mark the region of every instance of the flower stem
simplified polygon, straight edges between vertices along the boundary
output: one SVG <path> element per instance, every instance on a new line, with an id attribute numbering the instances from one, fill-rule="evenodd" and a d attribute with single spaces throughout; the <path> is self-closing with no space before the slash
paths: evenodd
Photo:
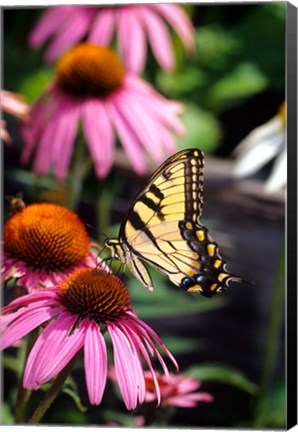
<path id="1" fill-rule="evenodd" d="M 78 136 L 73 165 L 72 166 L 69 184 L 68 207 L 73 210 L 76 210 L 77 204 L 80 198 L 82 187 L 83 181 L 86 176 L 90 170 L 92 166 L 92 162 L 91 158 L 85 155 L 86 143 L 82 132 L 80 132 Z"/>
<path id="2" fill-rule="evenodd" d="M 59 393 L 65 381 L 70 374 L 73 368 L 77 358 L 75 355 L 73 358 L 57 376 L 52 385 L 36 409 L 31 417 L 26 424 L 38 424 L 55 399 Z"/>
<path id="3" fill-rule="evenodd" d="M 112 202 L 119 187 L 119 182 L 116 182 L 116 180 L 112 172 L 109 177 L 103 180 L 97 185 L 96 198 L 96 210 L 98 225 L 98 240 L 101 245 L 102 239 L 107 237 L 107 231 L 111 224 L 111 210 Z"/>
<path id="4" fill-rule="evenodd" d="M 279 340 L 280 330 L 282 321 L 283 303 L 285 283 L 285 249 L 283 244 L 280 252 L 276 277 L 276 281 L 273 294 L 270 320 L 269 321 L 267 344 L 265 350 L 263 366 L 260 383 L 260 389 L 257 401 L 255 414 L 254 427 L 259 428 L 265 427 L 266 414 L 264 410 L 269 393 L 272 377 L 274 370 L 275 363 Z"/>
<path id="5" fill-rule="evenodd" d="M 31 395 L 31 390 L 28 390 L 23 387 L 23 382 L 24 370 L 22 374 L 19 378 L 19 385 L 17 394 L 15 412 L 14 416 L 14 420 L 15 424 L 24 423 L 24 416 L 26 408 L 27 403 Z M 25 366 L 25 364 L 31 350 L 35 342 L 40 330 L 36 329 L 30 333 L 27 338 L 27 343 L 26 350 L 23 362 Z"/>

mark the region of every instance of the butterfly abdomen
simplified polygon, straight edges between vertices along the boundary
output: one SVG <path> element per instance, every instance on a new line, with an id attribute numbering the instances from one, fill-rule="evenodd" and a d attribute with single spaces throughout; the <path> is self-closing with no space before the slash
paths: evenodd
<path id="1" fill-rule="evenodd" d="M 210 297 L 217 292 L 225 291 L 228 286 L 229 281 L 233 280 L 238 281 L 242 280 L 237 276 L 229 274 L 226 269 L 226 264 L 223 260 L 218 251 L 218 245 L 214 242 L 206 228 L 200 224 L 189 221 L 180 221 L 179 226 L 180 232 L 183 238 L 186 240 L 189 247 L 192 251 L 196 253 L 197 257 L 199 271 L 193 275 L 193 272 L 181 280 L 181 287 L 189 292 L 194 292 L 199 291 L 204 295 Z"/>

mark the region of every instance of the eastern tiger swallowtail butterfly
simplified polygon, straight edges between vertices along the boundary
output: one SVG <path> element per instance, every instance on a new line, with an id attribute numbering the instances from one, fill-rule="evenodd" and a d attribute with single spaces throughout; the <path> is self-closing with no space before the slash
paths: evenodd
<path id="1" fill-rule="evenodd" d="M 111 251 L 112 258 L 120 261 L 129 268 L 136 278 L 149 290 L 153 290 L 152 278 L 143 262 L 148 263 L 162 273 L 167 275 L 173 283 L 189 292 L 199 292 L 203 295 L 210 297 L 217 292 L 225 291 L 231 281 L 244 281 L 239 277 L 229 273 L 226 269 L 226 264 L 220 256 L 217 243 L 212 240 L 207 228 L 200 224 L 203 202 L 203 172 L 204 160 L 203 153 L 198 149 L 189 149 L 178 152 L 165 161 L 152 175 L 144 188 L 137 196 L 131 205 L 121 225 L 118 239 L 106 239 L 105 244 Z"/>

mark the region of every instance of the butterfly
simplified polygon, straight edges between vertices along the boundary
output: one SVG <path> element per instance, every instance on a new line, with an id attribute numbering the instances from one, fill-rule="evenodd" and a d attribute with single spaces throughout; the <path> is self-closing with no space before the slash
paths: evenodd
<path id="1" fill-rule="evenodd" d="M 173 283 L 189 292 L 199 292 L 203 295 L 210 297 L 216 293 L 225 291 L 231 281 L 243 282 L 243 278 L 229 273 L 226 269 L 226 264 L 220 255 L 217 243 L 211 237 L 206 227 L 200 223 L 203 204 L 203 176 L 204 160 L 203 153 L 198 149 L 188 149 L 176 153 L 164 162 L 153 174 L 132 203 L 120 227 L 118 239 L 106 239 L 105 246 L 111 250 L 111 258 L 119 261 L 128 266 L 133 275 L 149 290 L 153 290 L 153 285 L 151 277 L 145 263 L 149 264 L 160 272 L 168 276 Z"/>

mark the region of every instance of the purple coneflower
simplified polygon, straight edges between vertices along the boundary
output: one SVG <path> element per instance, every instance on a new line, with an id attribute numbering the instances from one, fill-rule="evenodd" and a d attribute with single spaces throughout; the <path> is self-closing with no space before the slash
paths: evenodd
<path id="1" fill-rule="evenodd" d="M 32 108 L 29 122 L 25 124 L 24 133 L 25 146 L 22 156 L 22 162 L 27 162 L 35 148 L 36 152 L 33 167 L 34 173 L 45 175 L 52 166 L 55 170 L 57 178 L 62 179 L 67 175 L 80 120 L 87 144 L 94 162 L 97 176 L 101 178 L 106 176 L 112 166 L 115 146 L 115 134 L 117 134 L 136 172 L 140 174 L 146 173 L 146 152 L 159 163 L 169 154 L 175 151 L 175 145 L 171 130 L 181 135 L 185 132 L 183 126 L 177 115 L 182 111 L 182 106 L 179 102 L 169 101 L 138 77 L 126 72 L 121 63 L 112 50 L 85 42 L 79 45 L 64 54 L 57 65 L 55 79 L 35 103 Z"/>
<path id="2" fill-rule="evenodd" d="M 194 378 L 190 378 L 181 373 L 177 374 L 170 373 L 167 378 L 158 374 L 157 377 L 159 385 L 160 391 L 161 403 L 164 405 L 188 408 L 191 408 L 197 406 L 199 402 L 213 402 L 213 397 L 211 394 L 204 392 L 195 392 L 201 385 L 200 381 Z M 150 375 L 145 372 L 146 391 L 145 398 L 145 402 L 152 402 L 157 400 L 157 396 L 155 390 L 155 386 Z"/>
<path id="3" fill-rule="evenodd" d="M 149 369 L 158 402 L 160 401 L 160 391 L 157 375 L 151 363 L 150 357 L 157 356 L 166 376 L 169 372 L 157 348 L 158 347 L 167 355 L 178 369 L 176 361 L 152 329 L 137 317 L 131 306 L 129 294 L 122 281 L 112 274 L 100 269 L 85 269 L 78 270 L 67 278 L 65 282 L 56 287 L 23 296 L 15 300 L 2 309 L 2 350 L 8 347 L 42 324 L 47 323 L 37 340 L 30 353 L 25 367 L 23 384 L 26 389 L 36 389 L 53 378 L 65 367 L 82 347 L 84 351 L 85 376 L 90 403 L 97 405 L 101 402 L 107 379 L 107 349 L 104 335 L 108 333 L 112 341 L 115 372 L 120 390 L 127 409 L 133 409 L 145 400 L 146 388 L 143 359 Z"/>
<path id="4" fill-rule="evenodd" d="M 96 266 L 97 256 L 91 249 L 90 241 L 85 228 L 78 216 L 68 209 L 59 205 L 48 203 L 34 203 L 13 214 L 4 225 L 3 236 L 4 234 L 3 249 L 2 277 L 4 281 L 17 277 L 17 284 L 26 288 L 30 292 L 36 291 L 43 287 L 50 287 L 64 280 L 66 276 L 78 268 Z"/>
<path id="5" fill-rule="evenodd" d="M 51 8 L 47 10 L 31 33 L 29 40 L 30 45 L 35 48 L 39 47 L 50 38 L 51 42 L 44 60 L 51 62 L 58 58 L 62 53 L 80 41 L 88 34 L 87 39 L 92 43 L 106 46 L 110 44 L 115 33 L 120 53 L 127 70 L 136 73 L 141 73 L 145 67 L 147 47 L 146 40 L 147 38 L 152 51 L 161 68 L 167 71 L 173 70 L 175 66 L 175 59 L 169 31 L 167 25 L 173 28 L 179 36 L 187 52 L 192 54 L 195 48 L 194 29 L 189 18 L 180 6 L 173 4 L 148 4 L 144 5 L 137 5 L 106 7 L 63 6 Z"/>

